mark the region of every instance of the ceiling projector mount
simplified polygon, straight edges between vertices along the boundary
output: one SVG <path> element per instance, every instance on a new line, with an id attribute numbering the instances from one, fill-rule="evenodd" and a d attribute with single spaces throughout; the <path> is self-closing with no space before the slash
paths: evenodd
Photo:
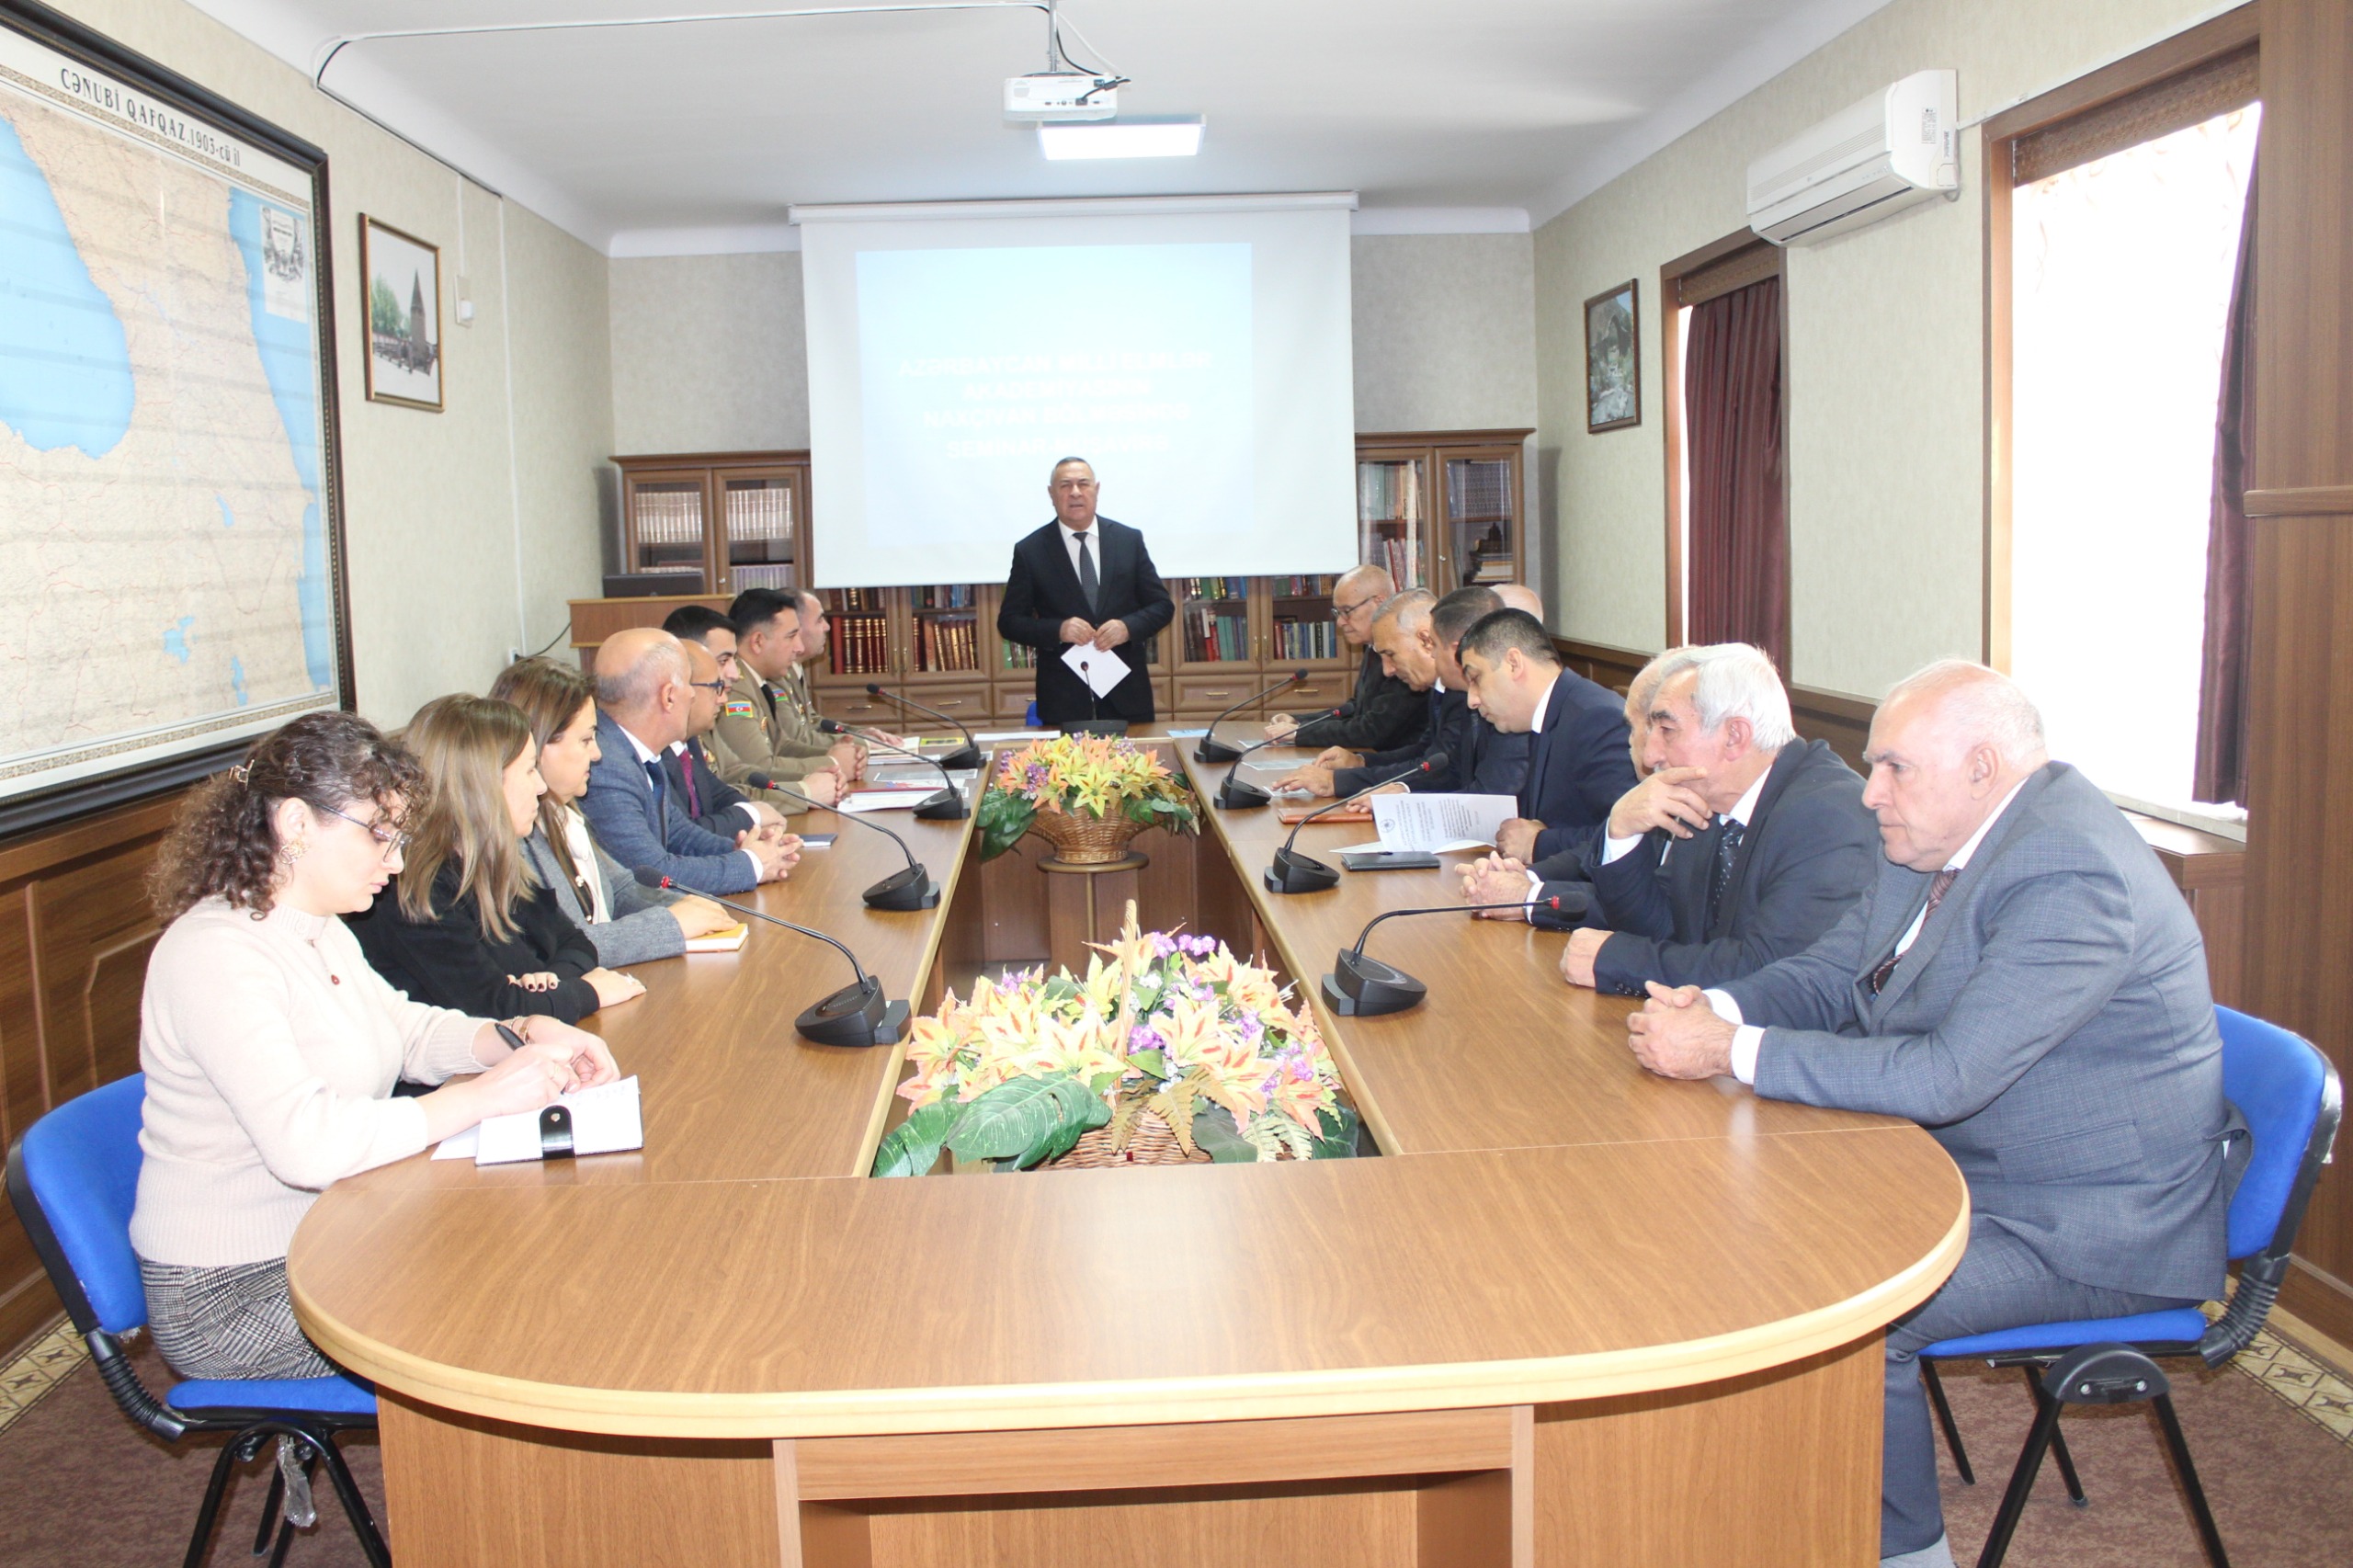
<path id="1" fill-rule="evenodd" d="M 1131 81 L 1108 69 L 1083 71 L 1069 57 L 1061 41 L 1058 0 L 1045 0 L 1048 18 L 1047 70 L 1005 80 L 1004 116 L 1015 124 L 1099 120 L 1113 118 L 1117 112 L 1117 89 Z"/>

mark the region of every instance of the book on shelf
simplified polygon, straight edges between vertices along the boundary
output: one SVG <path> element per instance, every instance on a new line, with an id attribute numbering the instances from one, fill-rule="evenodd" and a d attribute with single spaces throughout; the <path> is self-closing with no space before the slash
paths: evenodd
<path id="1" fill-rule="evenodd" d="M 1001 644 L 1003 667 L 1006 669 L 1034 670 L 1037 666 L 1037 650 L 1028 645 L 1006 642 Z"/>
<path id="2" fill-rule="evenodd" d="M 1270 595 L 1282 597 L 1327 597 L 1331 590 L 1331 580 L 1324 575 L 1311 574 L 1268 578 Z"/>
<path id="3" fill-rule="evenodd" d="M 666 545 L 699 543 L 702 536 L 701 491 L 642 489 L 634 493 L 636 539 L 641 545 Z"/>
<path id="4" fill-rule="evenodd" d="M 925 609 L 970 609 L 976 604 L 974 585 L 943 585 L 925 587 L 919 590 L 920 597 L 917 608 Z"/>
<path id="5" fill-rule="evenodd" d="M 970 619 L 960 617 L 925 617 L 918 619 L 919 667 L 928 671 L 977 671 L 976 628 Z"/>
<path id="6" fill-rule="evenodd" d="M 729 540 L 745 541 L 788 540 L 791 537 L 790 490 L 783 485 L 728 486 L 723 495 Z"/>
<path id="7" fill-rule="evenodd" d="M 1509 461 L 1502 460 L 1455 460 L 1446 463 L 1449 514 L 1455 517 L 1495 518 L 1510 516 Z"/>
<path id="8" fill-rule="evenodd" d="M 1368 461 L 1358 463 L 1358 506 L 1360 521 L 1418 520 L 1420 497 L 1415 463 L 1400 461 Z"/>
<path id="9" fill-rule="evenodd" d="M 793 567 L 789 563 L 771 564 L 738 564 L 730 568 L 734 590 L 739 593 L 752 588 L 790 589 L 793 587 Z"/>

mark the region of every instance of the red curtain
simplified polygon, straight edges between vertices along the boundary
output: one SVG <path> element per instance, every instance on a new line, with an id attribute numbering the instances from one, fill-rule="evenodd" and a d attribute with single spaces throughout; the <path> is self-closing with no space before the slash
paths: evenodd
<path id="1" fill-rule="evenodd" d="M 1784 447 L 1780 278 L 1770 278 L 1694 306 L 1686 361 L 1685 401 L 1688 462 L 1688 638 L 1692 642 L 1745 642 L 1764 649 L 1787 674 L 1787 536 L 1783 477 Z"/>
<path id="2" fill-rule="evenodd" d="M 2255 254 L 2259 161 L 2250 176 L 2226 334 L 2218 413 L 2207 566 L 2204 642 L 2192 796 L 2195 800 L 2215 803 L 2243 802 L 2245 795 L 2250 592 L 2248 527 L 2243 506 L 2256 430 L 2252 359 L 2255 321 Z"/>

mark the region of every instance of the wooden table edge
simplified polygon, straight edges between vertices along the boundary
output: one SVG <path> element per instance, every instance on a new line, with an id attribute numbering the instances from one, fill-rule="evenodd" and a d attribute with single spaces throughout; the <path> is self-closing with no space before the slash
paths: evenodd
<path id="1" fill-rule="evenodd" d="M 702 1440 L 869 1436 L 1160 1425 L 1571 1403 L 1717 1382 L 1792 1363 L 1877 1333 L 1931 1296 L 1957 1266 L 1968 1241 L 1972 1209 L 1965 1198 L 1953 1223 L 1927 1255 L 1866 1291 L 1794 1316 L 1707 1338 L 1557 1358 L 1210 1377 L 941 1389 L 699 1394 L 555 1385 L 449 1368 L 348 1332 L 316 1309 L 298 1281 L 291 1287 L 297 1315 L 314 1343 L 338 1364 L 415 1402 L 500 1421 L 569 1432 Z"/>

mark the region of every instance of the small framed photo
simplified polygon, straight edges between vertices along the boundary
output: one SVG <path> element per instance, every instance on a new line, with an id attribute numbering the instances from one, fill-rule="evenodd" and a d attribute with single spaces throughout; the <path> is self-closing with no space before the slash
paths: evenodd
<path id="1" fill-rule="evenodd" d="M 1638 426 L 1640 419 L 1638 307 L 1637 280 L 1631 279 L 1584 301 L 1588 404 L 1588 432 L 1593 433 Z"/>
<path id="2" fill-rule="evenodd" d="M 438 248 L 362 213 L 360 217 L 361 267 L 367 291 L 362 316 L 365 337 L 366 395 L 369 400 L 438 412 L 444 409 L 441 373 L 442 321 Z"/>

